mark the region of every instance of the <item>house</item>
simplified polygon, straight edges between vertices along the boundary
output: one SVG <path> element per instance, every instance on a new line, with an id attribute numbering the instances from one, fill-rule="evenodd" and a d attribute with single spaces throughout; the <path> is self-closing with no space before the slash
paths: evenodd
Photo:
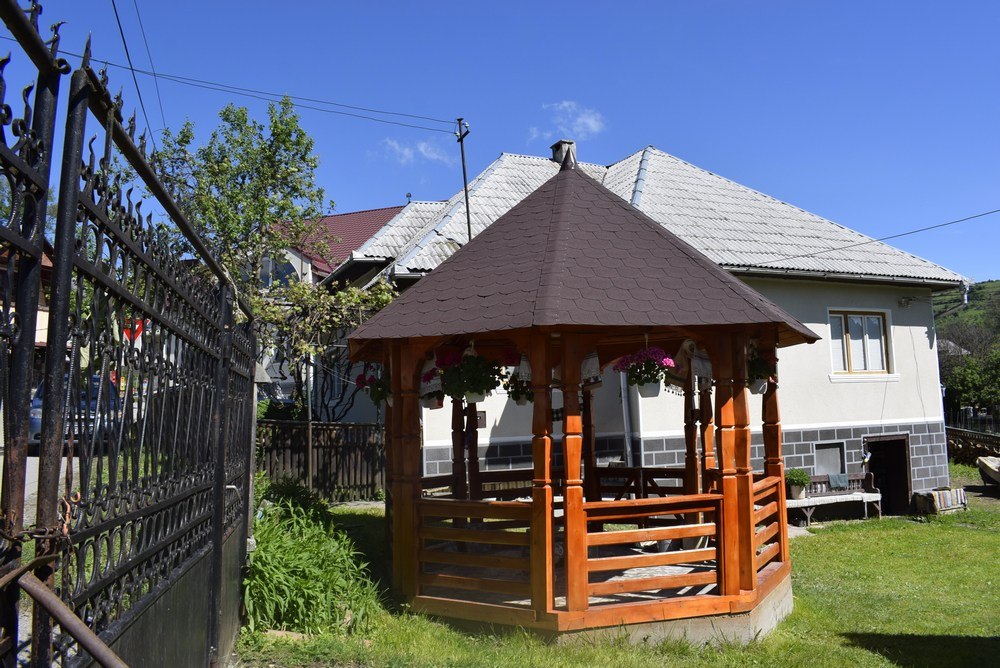
<path id="1" fill-rule="evenodd" d="M 952 271 L 695 166 L 650 146 L 607 166 L 579 162 L 579 169 L 687 242 L 821 336 L 820 342 L 783 351 L 778 367 L 785 415 L 783 453 L 787 467 L 802 467 L 815 474 L 859 471 L 866 463 L 882 492 L 885 511 L 904 513 L 914 492 L 949 484 L 931 293 L 960 286 L 968 280 Z M 330 274 L 332 278 L 365 283 L 387 275 L 403 289 L 435 269 L 467 240 L 464 198 L 460 192 L 445 203 L 414 203 L 404 208 Z M 669 393 L 645 399 L 606 373 L 603 385 L 596 393 L 594 409 L 604 430 L 596 436 L 601 456 L 663 467 L 683 461 L 683 426 L 670 419 L 681 399 Z M 555 174 L 574 142 L 556 142 L 551 159 L 503 153 L 470 183 L 472 235 L 478 234 Z M 514 405 L 499 391 L 480 405 L 480 467 L 485 469 L 530 467 L 530 411 Z M 424 475 L 444 474 L 451 470 L 449 411 L 424 410 Z M 759 420 L 754 419 L 753 454 L 755 469 L 763 458 Z M 635 281 L 642 282 L 642 268 L 636 268 Z M 759 399 L 751 414 L 760 415 Z"/>

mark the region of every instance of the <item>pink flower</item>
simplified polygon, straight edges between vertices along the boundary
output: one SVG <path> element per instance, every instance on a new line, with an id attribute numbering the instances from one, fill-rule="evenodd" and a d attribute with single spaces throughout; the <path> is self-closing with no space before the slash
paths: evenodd
<path id="1" fill-rule="evenodd" d="M 364 388 L 368 385 L 365 377 L 363 373 L 356 378 L 355 383 L 359 388 Z"/>
<path id="2" fill-rule="evenodd" d="M 373 376 L 369 376 L 367 380 L 367 384 L 370 386 L 374 386 L 377 382 L 377 378 L 376 377 L 372 375 Z"/>
<path id="3" fill-rule="evenodd" d="M 437 367 L 431 369 L 424 374 L 421 379 L 423 383 L 429 383 L 437 375 L 439 371 Z"/>
<path id="4" fill-rule="evenodd" d="M 669 368 L 674 368 L 675 366 L 674 360 L 669 357 L 664 357 L 660 362 L 662 366 Z"/>
<path id="5" fill-rule="evenodd" d="M 444 369 L 458 365 L 461 361 L 461 353 L 456 350 L 451 350 L 445 349 L 443 350 L 439 350 L 436 354 L 436 363 L 439 368 Z"/>

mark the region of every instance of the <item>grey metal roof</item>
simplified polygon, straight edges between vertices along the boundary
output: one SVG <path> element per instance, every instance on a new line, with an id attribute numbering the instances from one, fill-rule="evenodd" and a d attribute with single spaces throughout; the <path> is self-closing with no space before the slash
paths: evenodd
<path id="1" fill-rule="evenodd" d="M 967 282 L 966 278 L 938 265 L 688 163 L 650 145 L 607 167 L 581 162 L 577 168 L 724 267 L 736 273 L 789 273 L 810 276 L 838 276 L 880 280 L 910 280 L 953 283 Z M 464 195 L 460 191 L 446 203 L 412 203 L 370 241 L 355 253 L 355 257 L 395 257 L 396 274 L 423 274 L 435 268 L 467 241 Z M 558 164 L 547 158 L 504 153 L 470 183 L 473 236 L 484 230 L 560 170 Z"/>
<path id="2" fill-rule="evenodd" d="M 354 257 L 379 258 L 395 258 L 406 244 L 410 240 L 422 230 L 445 208 L 448 202 L 422 201 L 411 201 L 374 235 L 354 252 Z"/>

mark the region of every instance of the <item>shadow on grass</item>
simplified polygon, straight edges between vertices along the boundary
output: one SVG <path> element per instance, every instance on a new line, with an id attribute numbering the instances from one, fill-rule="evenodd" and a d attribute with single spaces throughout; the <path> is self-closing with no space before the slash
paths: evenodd
<path id="1" fill-rule="evenodd" d="M 953 636 L 943 635 L 913 635 L 901 634 L 897 635 L 848 633 L 841 636 L 855 646 L 879 654 L 897 666 L 917 668 L 945 666 L 959 667 L 992 665 L 1000 654 L 1000 637 Z"/>
<path id="2" fill-rule="evenodd" d="M 335 528 L 347 534 L 353 542 L 363 561 L 367 563 L 369 572 L 376 583 L 384 601 L 388 603 L 393 600 L 391 593 L 391 564 L 386 520 L 381 511 L 368 508 L 358 508 L 340 505 L 334 506 Z"/>

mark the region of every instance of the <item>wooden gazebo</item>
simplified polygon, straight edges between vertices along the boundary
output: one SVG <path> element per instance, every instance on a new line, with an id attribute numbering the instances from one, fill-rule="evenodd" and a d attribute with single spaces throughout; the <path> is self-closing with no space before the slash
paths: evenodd
<path id="1" fill-rule="evenodd" d="M 788 549 L 777 384 L 772 376 L 763 397 L 763 470 L 752 470 L 747 373 L 747 349 L 774 356 L 776 347 L 817 340 L 813 332 L 674 235 L 576 169 L 570 155 L 561 171 L 349 337 L 352 359 L 380 362 L 391 379 L 393 405 L 386 410 L 387 467 L 391 490 L 393 585 L 418 610 L 447 617 L 561 632 L 745 613 L 778 592 L 790 602 Z M 453 464 L 450 476 L 422 476 L 420 389 L 422 365 L 443 345 L 463 349 L 472 341 L 480 354 L 497 356 L 512 349 L 529 357 L 533 390 L 532 469 L 479 473 L 475 406 L 453 401 Z M 581 385 L 581 363 L 595 354 L 602 369 L 641 347 L 655 345 L 671 352 L 691 343 L 711 360 L 711 377 L 696 378 L 689 363 L 682 384 L 686 463 L 679 469 L 597 466 L 591 388 Z M 552 388 L 562 391 L 562 439 L 553 438 Z"/>

